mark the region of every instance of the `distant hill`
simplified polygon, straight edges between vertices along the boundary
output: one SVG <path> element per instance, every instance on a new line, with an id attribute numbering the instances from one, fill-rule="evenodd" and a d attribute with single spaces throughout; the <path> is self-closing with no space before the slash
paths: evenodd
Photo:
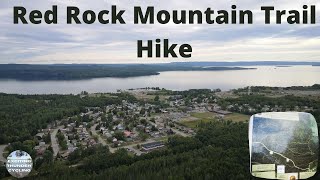
<path id="1" fill-rule="evenodd" d="M 216 71 L 239 70 L 255 69 L 253 68 L 244 68 L 244 66 L 288 66 L 307 65 L 320 66 L 320 62 L 301 62 L 279 61 L 262 61 L 248 62 L 242 61 L 244 62 L 175 62 L 169 63 L 147 64 L 64 64 L 42 65 L 18 64 L 0 64 L 0 79 L 32 80 L 74 80 L 107 77 L 117 77 L 121 78 L 153 75 L 157 75 L 161 72 L 170 71 Z"/>
<path id="2" fill-rule="evenodd" d="M 106 77 L 132 77 L 153 75 L 157 75 L 161 72 L 170 71 L 215 71 L 238 70 L 242 70 L 251 69 L 253 68 L 231 67 L 197 67 L 190 65 L 182 65 L 170 64 L 165 64 L 67 64 L 45 65 L 38 65 L 16 64 L 6 64 L 0 65 L 0 79 L 32 80 L 74 80 L 95 78 Z"/>
<path id="3" fill-rule="evenodd" d="M 238 62 L 175 62 L 170 64 L 172 64 L 182 66 L 180 65 L 193 66 L 288 66 L 307 65 L 320 66 L 320 62 L 306 62 L 282 61 L 251 61 L 253 62 L 247 61 L 242 61 Z"/>

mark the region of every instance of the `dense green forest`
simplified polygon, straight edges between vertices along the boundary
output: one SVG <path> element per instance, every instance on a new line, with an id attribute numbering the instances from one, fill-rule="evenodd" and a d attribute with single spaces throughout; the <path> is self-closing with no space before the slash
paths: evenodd
<path id="1" fill-rule="evenodd" d="M 233 70 L 241 70 L 248 69 L 250 68 L 232 67 L 206 67 L 208 68 L 189 66 L 183 66 L 167 64 L 155 64 L 151 65 L 137 64 L 122 64 L 89 65 L 76 65 L 72 64 L 68 65 L 37 65 L 15 64 L 2 64 L 0 67 L 0 79 L 6 79 L 29 80 L 63 80 L 86 79 L 104 77 L 130 77 L 152 75 L 157 75 L 161 72 L 168 71 L 210 71 Z"/>
<path id="2" fill-rule="evenodd" d="M 282 87 L 275 87 L 257 86 L 251 86 L 250 89 L 251 92 L 254 93 L 264 92 L 269 93 L 273 91 L 290 90 L 296 90 L 309 91 L 320 90 L 320 84 L 315 84 L 311 86 L 300 86 Z M 235 93 L 248 92 L 248 87 L 244 87 L 246 88 L 241 88 L 234 90 Z"/>
<path id="3" fill-rule="evenodd" d="M 262 110 L 264 106 L 273 107 L 278 107 L 277 109 L 281 111 L 294 111 L 297 106 L 300 107 L 307 107 L 311 109 L 306 112 L 309 112 L 313 114 L 318 122 L 319 125 L 320 123 L 320 99 L 309 97 L 302 97 L 290 95 L 279 97 L 269 97 L 262 95 L 244 95 L 237 98 L 232 98 L 220 99 L 218 103 L 224 108 L 225 108 L 230 105 L 238 105 L 238 106 L 234 106 L 229 109 L 234 112 L 238 112 L 250 115 L 257 113 L 263 112 L 263 110 Z M 240 109 L 239 105 L 245 105 L 246 107 L 250 107 L 255 110 L 249 112 L 248 108 L 244 108 Z"/>

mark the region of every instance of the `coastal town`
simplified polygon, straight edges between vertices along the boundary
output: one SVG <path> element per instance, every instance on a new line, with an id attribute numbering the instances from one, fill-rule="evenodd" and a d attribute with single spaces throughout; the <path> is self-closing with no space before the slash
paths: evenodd
<path id="1" fill-rule="evenodd" d="M 230 91 L 212 90 L 189 90 L 187 96 L 185 92 L 168 93 L 166 89 L 152 88 L 132 89 L 124 91 L 120 91 L 117 93 L 127 93 L 133 96 L 139 100 L 138 102 L 131 102 L 127 100 L 122 100 L 121 104 L 113 104 L 101 107 L 86 107 L 84 111 L 77 115 L 57 120 L 49 124 L 46 129 L 39 129 L 35 137 L 38 143 L 33 146 L 36 158 L 42 158 L 48 150 L 52 152 L 54 159 L 67 160 L 70 155 L 78 149 L 84 149 L 100 145 L 108 147 L 109 151 L 113 153 L 120 149 L 124 149 L 130 154 L 138 156 L 159 149 L 166 147 L 166 143 L 171 136 L 175 136 L 190 137 L 196 135 L 197 130 L 201 123 L 207 123 L 211 121 L 221 121 L 248 122 L 250 116 L 247 114 L 258 112 L 291 110 L 302 111 L 308 111 L 313 110 L 313 107 L 307 106 L 301 106 L 287 107 L 279 105 L 265 104 L 254 104 L 239 102 L 225 101 L 225 99 L 246 96 L 253 96 L 257 94 L 256 89 L 247 88 Z M 277 89 L 267 93 L 272 95 L 285 96 L 293 90 Z M 91 96 L 111 96 L 107 93 L 99 93 L 91 94 L 86 92 L 82 92 L 79 98 L 85 98 Z M 1 155 L 6 155 L 6 147 L 9 145 L 0 145 L 1 157 L 0 161 L 5 162 L 5 158 Z M 308 96 L 312 96 L 319 97 L 319 91 L 310 91 Z M 264 91 L 259 91 L 260 95 Z"/>

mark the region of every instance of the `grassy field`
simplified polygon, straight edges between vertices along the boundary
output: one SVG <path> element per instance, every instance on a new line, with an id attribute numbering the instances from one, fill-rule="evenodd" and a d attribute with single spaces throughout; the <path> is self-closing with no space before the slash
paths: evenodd
<path id="1" fill-rule="evenodd" d="M 249 121 L 250 117 L 251 116 L 237 113 L 233 113 L 229 115 L 227 115 L 222 119 L 226 120 L 230 120 L 234 122 L 240 122 Z"/>
<path id="2" fill-rule="evenodd" d="M 216 114 L 211 112 L 205 112 L 203 113 L 192 113 L 191 116 L 193 118 L 187 119 L 185 119 L 180 122 L 183 125 L 190 128 L 197 128 L 197 125 L 202 122 L 205 123 L 215 120 L 216 120 L 215 115 L 216 117 Z"/>
<path id="3" fill-rule="evenodd" d="M 205 112 L 201 113 L 192 113 L 191 116 L 194 117 L 201 119 L 214 119 L 214 118 L 217 114 L 216 113 L 208 112 Z"/>
<path id="4" fill-rule="evenodd" d="M 154 100 L 156 96 L 157 95 L 149 95 L 145 93 L 139 92 L 134 92 L 136 93 L 132 93 L 137 99 L 142 100 Z M 160 101 L 164 101 L 164 100 L 168 99 L 169 96 L 161 95 L 159 95 L 159 97 Z"/>
<path id="5" fill-rule="evenodd" d="M 212 119 L 203 119 L 201 120 L 187 121 L 181 121 L 180 123 L 185 126 L 191 128 L 197 128 L 198 124 L 202 122 L 205 123 L 212 121 L 214 120 Z"/>
<path id="6" fill-rule="evenodd" d="M 179 123 L 187 127 L 192 128 L 197 128 L 198 124 L 202 122 L 203 123 L 207 123 L 211 121 L 217 120 L 216 116 L 218 115 L 215 113 L 209 112 L 206 112 L 202 113 L 192 113 L 191 116 L 193 118 L 188 119 L 184 119 Z M 224 116 L 223 119 L 224 120 L 229 120 L 235 122 L 239 122 L 248 121 L 250 117 L 250 116 L 242 114 L 236 113 L 232 113 L 232 114 Z"/>

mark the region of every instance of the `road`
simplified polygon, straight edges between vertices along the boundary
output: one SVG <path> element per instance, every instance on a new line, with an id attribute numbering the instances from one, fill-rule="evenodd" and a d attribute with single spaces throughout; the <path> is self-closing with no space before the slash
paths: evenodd
<path id="1" fill-rule="evenodd" d="M 149 139 L 143 142 L 137 142 L 129 145 L 121 146 L 117 148 L 113 148 L 109 147 L 111 153 L 114 153 L 116 150 L 124 148 L 122 149 L 128 149 L 135 154 L 139 156 L 144 153 L 139 150 L 133 147 L 136 147 L 139 143 L 140 145 L 143 144 L 155 142 L 157 141 L 153 139 Z"/>
<path id="2" fill-rule="evenodd" d="M 191 135 L 185 133 L 173 128 L 171 128 L 173 132 L 177 134 L 178 135 L 185 137 L 190 137 Z"/>
<path id="3" fill-rule="evenodd" d="M 185 137 L 188 137 L 192 135 L 190 135 L 175 129 L 171 128 L 173 132 L 177 134 L 178 135 Z M 157 126 L 155 123 L 148 120 L 147 122 L 154 126 Z"/>
<path id="4" fill-rule="evenodd" d="M 135 148 L 133 148 L 139 144 L 143 144 L 155 142 L 157 141 L 153 139 L 149 139 L 144 142 L 141 142 L 132 144 L 125 146 L 119 148 L 123 148 L 131 150 L 130 151 L 139 156 L 143 153 L 139 150 Z"/>
<path id="5" fill-rule="evenodd" d="M 98 142 L 102 144 L 104 146 L 105 146 L 108 144 L 104 141 L 106 140 L 103 140 L 99 134 L 97 134 L 96 130 L 95 130 L 98 124 L 94 124 L 91 128 L 91 131 L 93 135 L 98 137 Z"/>
<path id="6" fill-rule="evenodd" d="M 107 145 L 106 141 L 95 131 L 97 130 L 95 130 L 98 124 L 94 124 L 90 129 L 93 135 L 98 137 L 98 142 L 102 144 L 104 146 L 108 146 L 109 150 L 111 153 L 116 153 L 114 152 L 118 149 L 116 148 L 112 148 L 111 146 Z"/>
<path id="7" fill-rule="evenodd" d="M 55 158 L 56 157 L 59 151 L 59 146 L 58 141 L 56 137 L 58 130 L 63 128 L 65 126 L 60 126 L 56 128 L 55 128 L 51 134 L 51 146 L 53 150 L 53 154 Z"/>
<path id="8" fill-rule="evenodd" d="M 3 155 L 4 149 L 8 146 L 6 145 L 0 145 L 0 162 L 6 162 L 6 158 L 3 157 Z"/>

